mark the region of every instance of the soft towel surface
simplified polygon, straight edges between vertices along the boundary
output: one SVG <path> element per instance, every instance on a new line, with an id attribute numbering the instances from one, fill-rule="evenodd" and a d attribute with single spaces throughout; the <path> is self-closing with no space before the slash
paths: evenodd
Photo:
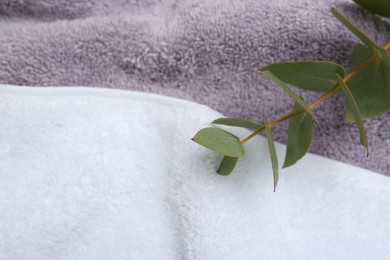
<path id="1" fill-rule="evenodd" d="M 366 170 L 311 154 L 293 168 L 283 171 L 277 192 L 273 193 L 272 174 L 265 141 L 263 137 L 248 145 L 249 155 L 241 161 L 235 174 L 228 177 L 217 176 L 214 171 L 219 158 L 190 141 L 193 132 L 200 126 L 207 126 L 210 120 L 220 114 L 202 105 L 155 95 L 113 90 L 98 90 L 90 88 L 23 88 L 12 86 L 0 86 L 0 105 L 2 113 L 0 130 L 0 259 L 170 259 L 265 259 L 269 260 L 322 259 L 366 259 L 386 260 L 390 251 L 388 236 L 390 229 L 390 178 Z M 283 158 L 285 145 L 276 144 L 277 153 Z M 237 134 L 248 134 L 244 129 Z"/>
<path id="2" fill-rule="evenodd" d="M 381 24 L 377 18 L 360 9 L 350 0 L 242 0 L 238 1 L 216 0 L 160 0 L 137 1 L 113 0 L 0 0 L 0 82 L 8 84 L 52 86 L 59 85 L 77 86 L 81 85 L 128 89 L 158 93 L 195 101 L 205 104 L 228 116 L 238 116 L 262 119 L 265 114 L 271 119 L 284 115 L 291 109 L 291 98 L 277 87 L 258 75 L 257 68 L 273 62 L 291 60 L 332 60 L 346 65 L 352 47 L 357 41 L 329 12 L 330 6 L 335 6 L 349 16 L 381 44 L 390 39 L 389 27 Z M 390 175 L 390 114 L 385 114 L 381 119 L 368 121 L 367 125 L 371 155 L 366 159 L 364 149 L 359 146 L 357 128 L 344 124 L 344 109 L 340 99 L 335 98 L 318 108 L 316 112 L 322 123 L 316 130 L 312 152 Z M 286 142 L 287 123 L 275 129 L 275 138 L 282 142 Z M 304 94 L 307 100 L 314 100 L 315 94 Z"/>

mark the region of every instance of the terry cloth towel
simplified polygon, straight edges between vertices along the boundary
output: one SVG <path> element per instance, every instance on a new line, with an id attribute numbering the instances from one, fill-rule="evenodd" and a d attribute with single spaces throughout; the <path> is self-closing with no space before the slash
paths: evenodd
<path id="1" fill-rule="evenodd" d="M 190 139 L 199 128 L 208 126 L 211 119 L 222 115 L 202 105 L 162 96 L 127 91 L 86 88 L 29 88 L 10 86 L 0 86 L 0 259 L 14 260 L 79 259 L 192 259 L 295 260 L 324 259 L 389 260 L 390 244 L 389 238 L 390 230 L 390 179 L 382 175 L 316 155 L 309 154 L 295 166 L 282 171 L 277 191 L 273 192 L 272 173 L 266 140 L 260 136 L 247 145 L 248 155 L 239 162 L 236 172 L 228 177 L 220 176 L 215 173 L 220 157 L 193 143 Z M 283 159 L 285 145 L 276 144 L 277 155 Z M 242 137 L 250 132 L 237 129 L 236 133 Z"/>
<path id="2" fill-rule="evenodd" d="M 259 75 L 257 68 L 279 61 L 302 60 L 330 60 L 346 65 L 357 39 L 331 15 L 329 9 L 334 6 L 344 13 L 381 44 L 390 39 L 388 20 L 383 24 L 380 19 L 356 6 L 351 0 L 182 0 L 147 0 L 142 1 L 116 0 L 0 0 L 0 82 L 6 84 L 46 86 L 92 86 L 127 89 L 157 93 L 199 102 L 205 104 L 227 116 L 237 116 L 263 120 L 264 115 L 273 120 L 290 112 L 293 102 L 289 96 L 268 80 Z M 390 175 L 390 113 L 385 114 L 381 118 L 367 121 L 366 126 L 371 151 L 368 159 L 358 140 L 358 132 L 355 125 L 345 125 L 343 101 L 339 98 L 332 98 L 314 111 L 321 123 L 316 129 L 312 152 Z M 287 124 L 282 124 L 275 129 L 274 135 L 277 141 L 286 143 Z M 317 94 L 299 92 L 309 101 L 313 101 Z"/>

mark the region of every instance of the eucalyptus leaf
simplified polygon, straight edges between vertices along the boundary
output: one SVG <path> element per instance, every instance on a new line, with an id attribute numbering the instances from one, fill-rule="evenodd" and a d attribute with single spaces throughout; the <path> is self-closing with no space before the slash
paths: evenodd
<path id="1" fill-rule="evenodd" d="M 218 128 L 214 128 L 210 127 L 211 128 L 206 128 L 202 129 L 196 133 L 192 140 L 201 145 L 209 149 L 227 156 L 234 157 L 239 157 L 244 156 L 246 152 L 244 148 L 240 143 L 240 141 L 238 137 L 224 130 Z"/>
<path id="2" fill-rule="evenodd" d="M 366 148 L 367 152 L 367 157 L 369 152 L 368 149 L 368 142 L 364 125 L 358 106 L 356 103 L 354 98 L 348 87 L 344 82 L 342 78 L 339 75 L 339 83 L 342 89 L 345 94 L 345 99 L 348 106 L 355 120 L 359 130 L 360 138 L 360 143 Z"/>
<path id="3" fill-rule="evenodd" d="M 265 126 L 264 125 L 263 123 L 258 121 L 250 120 L 239 118 L 220 118 L 213 121 L 214 124 L 224 125 L 237 127 L 241 127 L 251 129 L 256 129 L 256 130 L 261 128 Z"/>
<path id="4" fill-rule="evenodd" d="M 293 165 L 305 155 L 308 151 L 311 145 L 314 132 L 314 128 L 311 114 L 306 113 L 302 113 L 290 119 L 289 123 L 288 132 L 288 137 L 286 153 L 285 159 L 283 167 L 284 168 L 288 167 Z M 297 112 L 301 110 L 300 105 L 296 103 L 293 108 L 293 112 Z"/>
<path id="5" fill-rule="evenodd" d="M 267 70 L 271 72 L 282 81 L 288 84 L 292 85 L 301 89 L 314 91 L 319 92 L 325 92 L 329 91 L 332 87 L 336 85 L 337 81 L 336 74 L 343 76 L 345 75 L 345 69 L 340 65 L 335 63 L 323 61 L 302 61 L 300 62 L 288 62 L 274 63 L 265 67 L 261 68 L 260 71 L 267 71 Z"/>
<path id="6" fill-rule="evenodd" d="M 368 10 L 375 13 L 383 16 L 390 17 L 390 1 L 386 0 L 352 0 Z"/>
<path id="7" fill-rule="evenodd" d="M 386 49 L 383 48 L 377 44 L 372 40 L 362 31 L 352 23 L 344 16 L 335 9 L 333 7 L 331 10 L 334 16 L 338 19 L 354 34 L 372 51 L 372 55 L 375 59 L 378 66 L 377 66 L 375 70 L 379 70 L 379 74 L 388 74 L 390 66 L 390 56 Z M 382 76 L 383 81 L 381 83 L 388 83 L 386 76 Z M 379 93 L 382 94 L 388 94 L 390 93 L 387 89 L 387 93 Z M 388 90 L 390 86 L 387 86 Z M 345 76 L 339 74 L 343 77 Z"/>
<path id="8" fill-rule="evenodd" d="M 267 116 L 266 118 L 265 116 L 264 121 L 266 131 L 266 135 L 268 143 L 269 150 L 271 159 L 273 172 L 274 184 L 274 193 L 276 189 L 276 188 L 279 178 L 278 160 L 277 155 L 275 149 L 274 143 L 272 135 L 272 130 L 267 120 Z"/>
<path id="9" fill-rule="evenodd" d="M 349 80 L 348 85 L 353 96 L 359 108 L 363 120 L 381 115 L 382 114 L 390 109 L 390 57 L 383 56 L 380 58 L 375 58 L 365 67 L 358 72 L 354 77 Z M 374 52 L 365 46 L 358 44 L 353 51 L 351 61 L 350 68 L 352 71 L 365 61 L 374 55 Z M 350 123 L 355 122 L 350 106 L 347 106 L 347 122 Z"/>
<path id="10" fill-rule="evenodd" d="M 270 71 L 268 70 L 263 70 L 265 71 L 261 71 L 261 74 L 270 79 L 284 89 L 295 101 L 297 103 L 318 122 L 318 121 L 306 102 L 294 92 L 282 81 L 277 77 Z"/>
<path id="11" fill-rule="evenodd" d="M 226 175 L 230 175 L 231 173 L 234 169 L 236 165 L 239 158 L 238 157 L 234 157 L 224 156 L 224 157 L 217 171 L 218 174 L 226 176 Z"/>

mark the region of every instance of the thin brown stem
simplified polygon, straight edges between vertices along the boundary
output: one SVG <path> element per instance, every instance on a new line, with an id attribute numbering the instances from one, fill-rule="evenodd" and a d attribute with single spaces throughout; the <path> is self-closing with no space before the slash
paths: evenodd
<path id="1" fill-rule="evenodd" d="M 266 127 L 263 127 L 259 129 L 254 132 L 239 142 L 242 144 L 246 143 L 248 141 L 254 137 L 259 134 L 266 129 L 264 128 Z"/>
<path id="2" fill-rule="evenodd" d="M 390 41 L 388 42 L 384 45 L 384 47 L 387 51 L 390 47 Z"/>
<path id="3" fill-rule="evenodd" d="M 346 83 L 356 75 L 364 68 L 379 56 L 377 55 L 379 54 L 375 54 L 368 59 L 357 67 L 347 75 L 344 77 L 343 81 Z"/>
<path id="4" fill-rule="evenodd" d="M 353 70 L 343 78 L 343 82 L 347 83 L 347 82 L 355 76 L 364 68 L 369 64 L 375 59 L 377 58 L 377 54 L 375 54 L 368 59 Z M 337 84 L 312 103 L 309 106 L 310 109 L 313 109 L 333 94 L 339 89 L 340 86 L 341 85 Z M 296 116 L 305 112 L 305 110 L 299 110 L 301 111 L 294 112 L 284 116 L 276 120 L 269 123 L 270 127 L 272 127 L 291 118 Z M 239 142 L 243 144 L 262 132 L 266 128 L 262 127 L 251 134 Z M 384 49 L 388 50 L 390 47 L 390 41 L 383 46 Z"/>

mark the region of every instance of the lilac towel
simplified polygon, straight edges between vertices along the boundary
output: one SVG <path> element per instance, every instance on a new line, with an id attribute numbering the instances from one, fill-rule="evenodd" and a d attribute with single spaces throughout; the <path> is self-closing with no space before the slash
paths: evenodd
<path id="1" fill-rule="evenodd" d="M 353 46 L 357 41 L 329 12 L 331 6 L 337 7 L 381 44 L 390 39 L 389 26 L 382 23 L 380 19 L 357 7 L 351 0 L 276 0 L 272 1 L 260 0 L 235 1 L 221 0 L 149 0 L 145 1 L 113 0 L 0 0 L 0 82 L 9 84 L 54 86 L 59 85 L 74 86 L 79 85 L 127 89 L 157 93 L 192 100 L 209 106 L 228 116 L 237 116 L 261 119 L 265 114 L 272 120 L 289 112 L 293 102 L 281 89 L 258 75 L 257 68 L 273 62 L 292 60 L 331 60 L 346 65 Z M 366 159 L 364 149 L 359 146 L 358 133 L 355 126 L 345 124 L 342 98 L 334 97 L 315 110 L 321 122 L 316 129 L 312 152 L 390 175 L 390 113 L 366 123 L 371 151 L 371 156 Z M 275 136 L 278 141 L 286 142 L 287 123 L 275 128 Z M 303 93 L 307 100 L 312 101 L 319 94 Z"/>

